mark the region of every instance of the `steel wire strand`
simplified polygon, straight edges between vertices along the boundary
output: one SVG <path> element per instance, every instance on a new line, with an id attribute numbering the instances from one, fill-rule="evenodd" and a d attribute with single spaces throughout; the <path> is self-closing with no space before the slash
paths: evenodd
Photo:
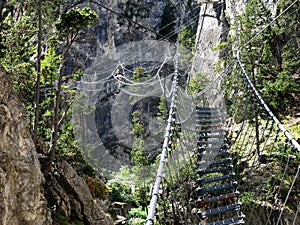
<path id="1" fill-rule="evenodd" d="M 129 95 L 142 96 L 147 97 L 145 96 L 150 96 L 161 91 L 159 90 L 162 90 L 161 85 L 160 87 L 153 90 L 152 88 L 151 91 L 144 94 L 141 94 L 141 90 L 144 92 L 145 92 L 145 90 L 140 88 L 142 88 L 142 86 L 147 87 L 147 91 L 151 85 L 155 87 L 159 82 L 160 84 L 159 78 L 158 80 L 149 82 L 150 83 L 131 84 L 126 82 L 120 81 L 122 88 L 121 86 L 120 90 Z M 88 92 L 95 92 L 102 91 L 108 88 L 103 86 L 96 89 L 86 88 L 81 88 L 79 89 Z M 113 84 L 108 84 L 111 86 L 116 86 L 116 85 L 113 79 L 112 80 L 108 80 Z M 132 91 L 134 88 L 135 87 L 141 87 L 135 92 Z M 167 90 L 165 89 L 167 88 L 163 88 L 163 91 Z M 153 77 L 153 80 L 157 78 Z M 130 88 L 133 88 L 133 89 L 130 90 Z M 165 78 L 164 78 L 164 79 L 168 80 Z"/>
<path id="2" fill-rule="evenodd" d="M 294 177 L 292 184 L 290 186 L 288 193 L 286 197 L 283 205 L 280 210 L 280 214 L 277 221 L 276 225 L 279 225 L 283 212 L 283 211 L 286 207 L 286 205 L 292 190 L 297 179 L 299 178 L 300 166 L 298 166 L 297 172 Z"/>
<path id="3" fill-rule="evenodd" d="M 176 96 L 178 78 L 178 51 L 175 56 L 175 69 L 173 82 L 172 89 L 172 96 L 170 108 L 168 115 L 168 120 L 166 128 L 165 133 L 163 144 L 162 151 L 156 177 L 154 186 L 148 212 L 146 223 L 146 225 L 153 225 L 153 223 L 155 215 L 155 209 L 157 204 L 159 187 L 162 180 L 162 175 L 164 170 L 164 166 L 167 158 L 167 153 L 171 130 L 172 125 L 172 121 L 174 109 L 175 102 Z"/>
<path id="4" fill-rule="evenodd" d="M 188 23 L 192 21 L 193 19 L 192 17 L 192 19 L 188 21 Z M 105 78 L 103 79 L 106 79 L 110 77 L 110 75 Z M 100 90 L 98 89 L 94 90 L 96 91 Z M 106 70 L 109 71 L 110 71 L 110 69 Z M 175 33 L 177 32 L 175 31 L 174 31 Z M 159 54 L 162 55 L 164 54 Z M 150 47 L 149 49 L 151 49 Z M 101 63 L 103 63 L 102 61 Z M 147 50 L 147 49 L 146 48 L 146 50 Z M 140 54 L 140 53 L 139 52 L 139 54 Z M 90 68 L 89 67 L 89 69 L 90 69 Z M 85 75 L 86 75 L 86 74 L 85 73 Z M 93 75 L 94 77 L 94 74 Z M 102 81 L 102 80 L 101 79 L 101 81 Z"/>
<path id="5" fill-rule="evenodd" d="M 297 211 L 296 212 L 293 220 L 293 224 L 291 225 L 296 225 L 298 214 L 300 210 L 300 202 L 299 202 L 297 207 Z"/>
<path id="6" fill-rule="evenodd" d="M 280 164 L 280 165 L 284 163 L 282 161 L 284 156 L 284 151 L 285 153 L 288 146 L 289 146 L 289 142 L 287 138 L 286 139 L 282 147 L 281 154 L 281 160 L 279 164 Z M 274 190 L 275 188 L 276 182 L 280 179 L 275 180 L 277 179 L 274 179 L 270 187 L 270 190 Z M 275 140 L 274 143 L 278 141 L 276 140 Z M 269 197 L 268 195 L 267 198 Z"/>
<path id="7" fill-rule="evenodd" d="M 175 182 L 174 180 L 172 186 L 174 187 L 173 192 L 174 190 L 174 199 L 175 203 L 177 206 L 177 214 L 181 220 L 182 221 L 184 221 L 180 208 L 179 202 L 182 204 L 184 201 L 180 192 L 180 187 L 182 184 L 180 181 L 178 169 L 180 165 L 177 160 L 173 157 L 168 157 L 169 160 L 173 160 L 173 162 L 171 163 L 169 163 L 173 165 L 173 176 L 170 167 L 168 169 L 172 176 L 173 177 L 174 175 L 175 179 Z M 177 195 L 177 193 L 180 197 L 178 199 Z M 168 163 L 167 165 L 169 165 Z"/>
<path id="8" fill-rule="evenodd" d="M 175 30 L 171 32 L 167 35 L 157 40 L 160 41 L 170 38 L 179 33 L 179 31 L 175 29 Z M 152 48 L 158 46 L 158 43 L 153 46 L 149 47 L 144 47 L 139 53 L 140 55 L 145 53 L 151 49 Z M 163 29 L 171 25 L 176 22 L 178 22 L 178 18 L 172 21 L 168 24 L 161 28 L 162 29 Z M 198 19 L 198 15 L 197 15 L 193 17 L 186 22 L 184 23 L 188 24 L 192 23 L 197 17 Z M 101 63 L 92 66 L 93 67 L 88 68 L 88 70 L 92 69 L 100 64 Z M 128 47 L 123 50 L 124 52 L 128 51 L 129 47 Z M 197 10 L 197 8 L 195 8 L 191 11 L 193 12 Z M 135 57 L 133 56 L 126 60 L 132 59 Z M 102 63 L 104 62 L 100 62 Z"/>
<path id="9" fill-rule="evenodd" d="M 178 32 L 176 31 L 171 32 L 168 36 L 166 36 L 167 38 L 172 37 L 172 36 L 177 34 Z M 193 17 L 188 21 L 184 23 L 187 24 L 191 23 L 194 19 L 198 17 L 199 16 L 194 16 L 196 17 Z M 147 47 L 140 52 L 140 54 L 143 53 L 147 52 L 147 51 L 153 47 L 152 45 L 150 48 L 147 48 Z M 97 64 L 92 67 L 88 68 L 88 70 L 92 69 L 92 68 L 97 66 L 98 65 L 102 63 L 104 63 L 105 62 L 101 62 L 101 63 Z M 228 32 L 226 31 L 230 30 L 230 28 L 227 29 L 222 32 L 222 34 Z M 173 21 L 169 24 L 171 24 L 177 21 L 177 19 Z M 109 71 L 110 71 L 110 69 L 106 70 Z M 126 50 L 125 48 L 124 52 Z M 228 53 L 227 56 L 229 55 Z M 166 26 L 168 26 L 167 24 Z"/>
<path id="10" fill-rule="evenodd" d="M 263 28 L 259 31 L 247 42 L 241 46 L 240 50 L 244 49 L 247 46 L 263 33 L 267 28 L 271 26 L 283 15 L 295 4 L 300 0 L 296 0 L 287 7 L 277 16 Z"/>
<path id="11" fill-rule="evenodd" d="M 179 44 L 177 39 L 175 58 L 174 63 L 175 67 L 173 83 L 172 88 L 172 92 L 171 90 L 172 96 L 171 103 L 169 113 L 167 125 L 165 135 L 162 151 L 161 156 L 161 158 L 157 172 L 156 180 L 155 182 L 154 189 L 157 189 L 157 186 L 159 186 L 161 182 L 161 178 L 159 178 L 159 175 L 163 172 L 164 168 L 164 162 L 166 159 L 168 152 L 168 146 L 172 129 L 172 122 L 173 114 L 176 113 L 175 103 L 176 99 L 177 88 L 178 78 L 178 44 Z M 153 190 L 153 192 L 150 203 L 149 208 L 148 214 L 146 222 L 146 225 L 148 224 L 152 225 L 154 220 L 154 216 L 155 208 L 157 204 L 157 196 L 155 190 Z M 179 1 L 179 6 L 178 15 L 180 18 L 178 25 L 178 29 L 180 32 L 181 21 L 182 23 L 181 10 L 181 1 Z"/>
<path id="12" fill-rule="evenodd" d="M 284 127 L 277 118 L 268 107 L 260 95 L 251 81 L 248 76 L 239 58 L 239 53 L 238 55 L 238 60 L 240 67 L 243 72 L 244 75 L 248 81 L 252 89 L 256 96 L 263 106 L 269 115 L 274 121 L 278 126 L 279 128 L 290 142 L 295 148 L 298 152 L 300 149 L 300 147 L 298 143 L 290 134 Z M 278 222 L 276 223 L 279 223 L 279 219 Z M 287 199 L 286 200 L 287 202 Z"/>
<path id="13" fill-rule="evenodd" d="M 168 190 L 171 185 L 170 186 L 165 176 L 164 179 L 161 185 L 162 189 L 161 195 L 159 196 L 163 196 L 162 199 L 163 197 L 162 201 L 164 201 L 164 206 L 163 204 L 164 212 L 164 216 L 162 219 L 159 215 L 158 218 L 159 223 L 166 224 L 166 221 L 170 222 L 172 218 L 171 216 L 170 209 L 173 213 L 174 216 L 175 212 L 175 207 L 173 201 L 170 201 L 170 194 L 169 190 Z M 168 206 L 168 208 L 165 207 Z M 157 214 L 160 215 L 160 213 Z M 170 207 L 171 205 L 171 209 Z"/>
<path id="14" fill-rule="evenodd" d="M 237 59 L 241 69 L 242 70 L 244 75 L 248 81 L 253 91 L 258 99 L 261 103 L 265 109 L 266 111 L 278 125 L 284 134 L 286 136 L 299 152 L 300 152 L 300 146 L 299 144 L 283 125 L 277 118 L 267 105 L 261 96 L 256 89 L 245 70 L 239 57 L 238 55 Z"/>
<path id="15" fill-rule="evenodd" d="M 167 182 L 167 178 L 166 181 L 168 189 L 170 189 L 170 201 L 172 202 L 173 208 L 172 206 L 173 215 L 172 219 L 175 220 L 173 219 L 179 218 L 177 217 L 182 215 L 179 212 L 179 210 L 176 197 L 177 191 L 178 191 L 176 185 L 178 182 L 178 180 L 177 173 L 172 172 L 175 171 L 177 167 L 176 167 L 175 163 L 170 161 L 170 157 L 169 156 L 166 165 L 169 175 L 170 182 Z M 170 164 L 171 164 L 173 168 L 171 168 Z M 170 152 L 167 153 L 170 154 Z"/>
<path id="16" fill-rule="evenodd" d="M 184 146 L 182 144 L 180 138 L 177 142 L 176 146 L 177 148 L 176 155 L 181 155 L 181 157 L 176 157 L 177 160 L 178 170 L 179 177 L 177 178 L 181 185 L 180 185 L 182 189 L 180 193 L 184 191 L 189 193 L 189 190 L 187 190 L 187 184 L 190 185 L 189 178 L 191 178 L 190 173 L 189 166 L 193 165 L 191 163 L 192 161 L 189 154 L 189 151 L 184 150 Z M 180 194 L 182 206 L 181 207 L 184 211 L 185 219 L 185 223 L 187 223 L 188 219 L 188 214 L 191 210 L 189 198 L 190 195 L 186 194 L 184 198 L 182 194 Z M 176 137 L 180 137 L 180 135 L 176 129 L 175 130 Z M 188 157 L 184 154 L 187 153 L 188 155 L 189 161 L 185 159 Z"/>
<path id="17" fill-rule="evenodd" d="M 246 91 L 246 94 L 245 109 L 243 112 L 242 118 L 242 122 L 241 127 L 240 127 L 238 132 L 237 133 L 234 138 L 236 138 L 230 141 L 234 143 L 238 143 L 238 142 L 242 135 L 241 135 L 244 129 L 246 118 L 246 113 L 248 112 L 249 102 L 249 87 L 247 83 L 245 83 L 246 89 L 245 87 Z M 242 145 L 241 145 L 242 147 L 245 140 L 246 136 L 246 135 L 244 135 L 244 140 L 243 138 Z M 248 123 L 247 129 L 249 128 L 249 124 Z M 236 115 L 231 116 L 234 118 L 235 116 Z M 247 131 L 246 134 L 248 133 Z"/>
<path id="18" fill-rule="evenodd" d="M 175 21 L 177 21 L 177 19 L 173 21 L 169 24 L 171 24 Z M 227 32 L 230 28 L 226 30 L 223 32 Z M 176 31 L 174 31 L 174 34 L 176 34 Z M 187 22 L 189 23 L 192 19 Z M 193 20 L 195 18 L 194 16 Z M 170 35 L 173 36 L 173 34 Z M 147 51 L 147 49 L 144 50 Z M 167 24 L 166 26 L 168 26 Z M 89 69 L 91 69 L 90 67 Z M 162 29 L 163 29 L 163 28 L 162 27 Z M 125 50 L 124 49 L 124 51 L 125 51 Z M 102 62 L 101 61 L 101 63 L 102 63 Z M 96 66 L 96 65 L 95 64 L 95 66 Z M 108 70 L 107 69 L 107 71 L 108 71 Z"/>
<path id="19" fill-rule="evenodd" d="M 285 165 L 284 172 L 281 179 L 280 178 L 280 183 L 278 188 L 276 188 L 276 192 L 279 193 L 280 193 L 281 190 L 283 185 L 283 182 L 285 178 L 287 171 L 288 168 L 292 157 L 291 157 L 290 153 L 291 153 L 293 148 L 294 147 L 290 146 L 290 149 L 286 164 Z M 271 223 L 270 219 L 273 212 L 273 209 L 274 207 L 272 207 L 269 213 L 268 217 L 267 224 Z M 276 198 L 273 204 L 273 206 L 277 205 L 275 204 L 281 204 L 279 203 L 281 202 L 277 203 L 277 199 Z M 279 181 L 279 178 L 278 179 Z"/>
<path id="20" fill-rule="evenodd" d="M 212 86 L 222 79 L 228 72 L 229 74 L 229 72 L 231 68 L 235 62 L 235 59 L 233 59 L 229 64 L 216 79 L 215 79 L 202 90 L 198 93 L 194 95 L 187 95 L 192 99 L 194 99 L 202 95 L 210 90 Z"/>
<path id="21" fill-rule="evenodd" d="M 173 188 L 173 196 L 172 200 L 176 206 L 174 209 L 176 208 L 176 213 L 174 213 L 174 218 L 179 217 L 181 221 L 186 221 L 186 215 L 184 212 L 184 220 L 180 209 L 180 205 L 178 203 L 179 201 L 176 193 L 180 193 L 179 189 L 181 188 L 182 182 L 180 182 L 180 178 L 179 174 L 180 168 L 180 164 L 176 157 L 173 157 L 174 155 L 177 156 L 178 153 L 177 153 L 176 149 L 177 145 L 173 143 L 173 147 L 172 144 L 172 137 L 176 134 L 173 132 L 170 137 L 171 139 L 169 144 L 171 145 L 168 149 L 168 157 L 166 165 L 168 169 L 169 175 L 171 179 L 171 183 L 167 185 Z M 180 195 L 180 202 L 183 203 L 184 201 L 181 194 Z M 176 128 L 173 122 L 173 129 L 171 130 L 176 130 Z M 171 167 L 170 165 L 172 165 L 172 169 Z M 174 177 L 175 179 L 172 178 Z"/>
<path id="22" fill-rule="evenodd" d="M 280 128 L 277 126 L 276 135 L 275 133 L 275 138 L 269 152 L 269 157 L 270 159 L 273 152 L 273 150 L 275 146 L 275 144 L 277 141 L 281 132 Z M 272 121 L 272 125 L 274 128 L 275 130 L 275 126 L 273 125 L 277 125 L 273 119 Z M 286 143 L 287 145 L 288 140 L 286 137 L 285 145 Z"/>
<path id="23" fill-rule="evenodd" d="M 101 90 L 100 87 L 99 89 L 89 90 L 87 91 L 91 91 L 89 92 L 93 91 L 97 91 Z M 104 80 L 110 77 L 111 76 L 109 76 L 104 79 Z M 204 93 L 199 93 L 202 94 Z M 88 89 L 84 89 L 86 90 Z"/>
<path id="24" fill-rule="evenodd" d="M 275 122 L 273 121 L 271 117 L 268 117 L 267 120 L 265 127 L 265 129 L 267 129 L 270 131 L 267 134 L 267 140 L 265 140 L 264 139 L 264 144 L 261 152 L 264 152 L 267 146 L 267 142 L 271 136 L 272 133 L 275 128 L 274 127 Z"/>

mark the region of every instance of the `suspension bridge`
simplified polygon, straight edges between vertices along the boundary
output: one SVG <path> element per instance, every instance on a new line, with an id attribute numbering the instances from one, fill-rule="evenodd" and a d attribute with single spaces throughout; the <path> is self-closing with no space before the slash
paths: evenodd
<path id="1" fill-rule="evenodd" d="M 213 78 L 200 92 L 191 94 L 181 86 L 188 81 L 182 71 L 181 55 L 177 42 L 173 51 L 165 49 L 166 45 L 154 43 L 159 52 L 144 56 L 153 47 L 153 43 L 135 47 L 138 51 L 125 56 L 128 67 L 121 63 L 121 58 L 108 60 L 102 64 L 97 64 L 84 75 L 78 88 L 88 93 L 81 100 L 82 105 L 94 105 L 98 102 L 109 101 L 107 97 L 112 96 L 118 104 L 111 104 L 111 108 L 116 107 L 116 116 L 111 112 L 109 119 L 117 121 L 122 131 L 115 129 L 116 136 L 123 141 L 124 146 L 130 145 L 127 139 L 131 121 L 122 122 L 125 115 L 130 114 L 130 103 L 132 96 L 139 100 L 150 96 L 165 97 L 168 102 L 168 112 L 162 141 L 156 142 L 162 149 L 159 162 L 155 171 L 153 186 L 145 225 L 162 224 L 197 224 L 201 225 L 260 224 L 271 225 L 300 224 L 299 179 L 300 166 L 299 161 L 300 145 L 272 112 L 249 77 L 238 52 L 224 70 Z M 82 135 L 79 139 L 84 140 L 84 144 L 98 148 L 106 143 L 98 143 L 97 128 L 90 128 L 87 136 L 80 126 L 78 134 Z M 152 74 L 152 77 L 142 82 L 135 82 L 131 80 L 135 67 L 149 69 L 142 74 Z M 103 167 L 120 166 L 116 160 L 104 150 L 100 154 L 108 156 L 101 162 Z M 86 116 L 85 125 L 92 127 L 93 120 Z M 178 18 L 178 29 L 173 35 L 180 32 L 181 22 Z M 225 85 L 229 93 L 222 93 Z M 231 76 L 234 69 L 236 76 Z M 110 128 L 115 127 L 111 121 Z M 207 4 L 201 0 L 199 4 Z M 107 65 L 114 65 L 108 69 Z M 127 104 L 129 108 L 123 108 Z"/>

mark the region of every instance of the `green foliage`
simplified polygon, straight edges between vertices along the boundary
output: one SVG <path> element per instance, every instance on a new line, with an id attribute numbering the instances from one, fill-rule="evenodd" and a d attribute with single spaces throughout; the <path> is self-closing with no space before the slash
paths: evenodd
<path id="1" fill-rule="evenodd" d="M 81 221 L 76 220 L 77 221 L 72 222 L 75 224 L 73 225 L 83 225 L 85 224 Z"/>
<path id="2" fill-rule="evenodd" d="M 141 168 L 145 166 L 149 165 L 149 156 L 146 152 L 145 146 L 144 144 L 144 140 L 140 138 L 136 137 L 135 136 L 132 147 L 130 154 L 131 156 L 131 160 L 133 164 L 137 167 Z"/>
<path id="3" fill-rule="evenodd" d="M 58 213 L 55 213 L 54 216 L 54 222 L 55 220 L 58 224 L 63 225 L 68 225 L 69 223 L 67 218 L 62 215 Z"/>
<path id="4" fill-rule="evenodd" d="M 262 92 L 263 97 L 269 104 L 276 114 L 287 114 L 292 112 L 292 106 L 299 98 L 298 90 L 299 82 L 295 79 L 295 75 L 300 64 L 299 49 L 295 41 L 300 36 L 299 32 L 295 32 L 297 29 L 297 21 L 299 21 L 299 14 L 293 13 L 297 6 L 293 6 L 289 11 L 291 14 L 287 13 L 278 18 L 275 24 L 267 28 L 258 36 L 254 39 L 252 39 L 258 31 L 263 29 L 272 19 L 271 11 L 267 9 L 264 1 L 260 0 L 252 0 L 247 3 L 245 12 L 241 18 L 241 32 L 240 36 L 242 45 L 251 41 L 242 51 L 242 58 L 248 72 L 254 83 Z M 277 15 L 293 2 L 289 0 L 278 4 Z"/>
<path id="5" fill-rule="evenodd" d="M 297 93 L 298 89 L 298 86 L 295 79 L 286 71 L 285 71 L 278 74 L 276 80 L 274 81 L 269 81 L 265 80 L 263 81 L 264 87 L 264 95 L 269 97 L 268 99 L 272 98 L 277 100 L 272 100 L 269 104 L 273 108 L 277 110 L 283 110 L 290 105 L 291 101 L 292 100 L 293 100 L 292 96 L 287 93 Z M 280 99 L 281 99 L 281 101 L 277 101 Z"/>
<path id="6" fill-rule="evenodd" d="M 196 36 L 192 28 L 192 26 L 182 26 L 180 31 L 178 39 L 179 39 L 179 43 L 187 49 L 195 51 L 194 50 L 195 43 L 196 37 Z"/>
<path id="7" fill-rule="evenodd" d="M 214 51 L 218 50 L 222 50 L 224 48 L 228 46 L 228 42 L 222 42 L 217 45 L 212 47 L 213 52 Z"/>
<path id="8" fill-rule="evenodd" d="M 169 109 L 168 111 L 167 103 L 166 99 L 162 96 L 160 98 L 159 104 L 157 108 L 158 108 L 157 118 L 161 120 L 166 121 L 167 117 L 168 119 L 168 115 Z"/>
<path id="9" fill-rule="evenodd" d="M 98 17 L 97 13 L 92 10 L 91 8 L 85 7 L 82 9 L 75 9 L 73 8 L 67 12 L 62 14 L 61 17 L 60 21 L 56 24 L 56 28 L 62 37 L 69 36 L 69 35 L 74 36 L 75 36 L 83 29 L 95 23 Z"/>
<path id="10" fill-rule="evenodd" d="M 113 202 L 128 202 L 128 203 L 132 202 L 133 197 L 131 193 L 131 188 L 129 183 L 128 185 L 128 183 L 116 180 L 112 180 L 108 184 L 111 190 L 110 194 L 109 195 L 109 199 Z"/>
<path id="11" fill-rule="evenodd" d="M 145 222 L 147 215 L 147 213 L 145 209 L 142 208 L 144 207 L 139 206 L 141 207 L 135 208 L 131 208 L 129 212 L 129 220 L 127 224 L 130 225 L 143 225 Z"/>
<path id="12" fill-rule="evenodd" d="M 131 126 L 132 130 L 131 132 L 138 137 L 142 136 L 142 135 L 144 131 L 144 123 L 143 125 L 141 120 L 142 112 L 138 110 L 137 110 L 132 113 L 132 122 Z"/>
<path id="13" fill-rule="evenodd" d="M 209 83 L 208 75 L 200 72 L 197 72 L 190 80 L 188 86 L 188 93 L 191 95 L 196 94 L 203 90 Z"/>
<path id="14" fill-rule="evenodd" d="M 33 24 L 32 18 L 28 16 L 21 16 L 18 20 L 14 20 L 13 15 L 6 17 L 4 21 L 0 24 L 6 28 L 5 31 L 2 31 L 5 35 L 2 36 L 0 40 L 1 41 L 0 45 L 2 46 L 0 50 L 0 64 L 2 64 L 10 76 L 13 87 L 16 92 L 27 104 L 33 101 L 34 92 L 35 78 L 36 74 L 34 68 L 34 63 L 31 58 L 33 56 L 35 48 L 33 41 L 34 35 L 36 30 Z"/>
<path id="15" fill-rule="evenodd" d="M 253 206 L 254 200 L 254 193 L 252 192 L 243 192 L 239 197 L 239 201 L 245 206 Z"/>
<path id="16" fill-rule="evenodd" d="M 68 120 L 62 125 L 62 129 L 60 133 L 57 145 L 59 151 L 58 152 L 59 155 L 62 156 L 71 156 L 75 154 L 79 154 L 79 150 L 77 146 L 73 132 L 73 125 L 71 121 L 69 120 Z"/>
<path id="17" fill-rule="evenodd" d="M 150 78 L 151 75 L 150 75 L 146 73 L 145 74 L 145 69 L 142 67 L 138 67 L 134 69 L 133 75 L 131 79 L 133 80 L 131 81 L 141 82 L 145 81 Z"/>

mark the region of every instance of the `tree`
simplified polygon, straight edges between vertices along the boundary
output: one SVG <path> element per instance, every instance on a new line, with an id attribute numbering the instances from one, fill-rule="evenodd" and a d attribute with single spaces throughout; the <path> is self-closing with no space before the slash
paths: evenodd
<path id="1" fill-rule="evenodd" d="M 79 40 L 82 30 L 96 22 L 97 14 L 91 9 L 87 7 L 79 9 L 70 7 L 68 2 L 42 0 L 27 1 L 13 1 L 8 1 L 0 7 L 0 26 L 1 32 L 6 35 L 1 36 L 0 41 L 1 48 L 0 53 L 0 62 L 4 67 L 10 76 L 14 88 L 21 98 L 25 103 L 30 115 L 34 114 L 33 138 L 36 146 L 40 139 L 46 142 L 45 148 L 49 147 L 47 164 L 45 167 L 45 176 L 49 173 L 55 154 L 55 150 L 57 143 L 59 130 L 63 125 L 74 97 L 74 91 L 68 90 L 67 85 L 72 85 L 72 82 L 80 76 L 76 68 L 71 74 L 65 74 L 65 64 L 68 58 L 68 54 L 74 42 Z"/>
<path id="2" fill-rule="evenodd" d="M 275 25 L 266 27 L 272 20 L 272 16 L 270 11 L 262 0 L 250 0 L 247 4 L 245 13 L 241 16 L 241 45 L 245 47 L 242 51 L 242 59 L 247 71 L 250 75 L 254 84 L 262 91 L 262 95 L 277 114 L 285 114 L 291 111 L 288 106 L 292 104 L 293 97 L 297 92 L 297 84 L 294 76 L 300 63 L 299 54 L 299 47 L 296 40 L 299 35 L 299 22 L 299 13 L 295 13 L 297 6 L 296 4 L 288 11 L 293 14 L 288 13 L 276 20 Z M 293 1 L 285 1 L 278 5 L 277 15 L 283 11 Z M 260 35 L 253 39 L 257 32 L 264 29 Z"/>
<path id="3" fill-rule="evenodd" d="M 65 77 L 64 72 L 64 66 L 66 61 L 67 55 L 72 45 L 80 34 L 80 31 L 90 25 L 96 22 L 97 15 L 94 11 L 86 7 L 82 9 L 72 9 L 67 12 L 62 14 L 60 19 L 56 26 L 57 32 L 58 30 L 58 35 L 56 40 L 62 50 L 60 54 L 60 63 L 58 71 L 58 78 L 56 88 L 54 108 L 54 112 L 52 124 L 51 137 L 47 160 L 47 164 L 43 173 L 47 176 L 50 171 L 52 167 L 52 163 L 54 159 L 55 155 L 55 149 L 57 144 L 58 134 L 58 130 L 66 114 L 66 112 L 62 114 L 60 108 L 61 102 L 61 98 L 63 82 Z"/>

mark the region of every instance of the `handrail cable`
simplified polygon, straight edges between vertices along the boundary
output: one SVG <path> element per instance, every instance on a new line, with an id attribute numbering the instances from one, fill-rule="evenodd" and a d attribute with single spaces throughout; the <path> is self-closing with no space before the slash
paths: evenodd
<path id="1" fill-rule="evenodd" d="M 173 82 L 172 93 L 172 97 L 168 117 L 167 124 L 165 132 L 164 140 L 162 150 L 160 157 L 160 160 L 155 181 L 149 206 L 148 214 L 146 222 L 146 225 L 153 225 L 153 219 L 155 215 L 156 204 L 158 199 L 159 190 L 162 179 L 164 172 L 164 165 L 166 161 L 167 155 L 168 146 L 169 142 L 170 134 L 172 126 L 172 119 L 174 111 L 175 99 L 176 99 L 177 85 L 178 79 L 177 81 L 178 74 L 178 56 L 175 56 L 175 59 L 177 62 L 175 65 L 175 70 Z"/>
<path id="2" fill-rule="evenodd" d="M 175 112 L 175 105 L 177 93 L 178 76 L 179 58 L 178 59 L 179 51 L 179 41 L 177 38 L 176 47 L 176 51 L 174 59 L 174 74 L 172 88 L 171 94 L 172 93 L 171 101 L 169 110 L 167 123 L 165 131 L 164 141 L 163 142 L 162 151 L 160 157 L 160 161 L 158 166 L 157 173 L 155 181 L 153 188 L 152 195 L 149 206 L 147 217 L 145 224 L 146 225 L 153 225 L 158 197 L 160 187 L 162 179 L 164 175 L 164 166 L 166 162 L 167 158 L 169 141 L 172 128 L 172 124 L 173 116 Z M 181 18 L 181 1 L 179 1 L 178 6 L 179 9 L 177 13 L 178 13 L 180 19 L 178 19 L 178 26 L 177 24 L 178 33 L 180 32 Z"/>
<path id="3" fill-rule="evenodd" d="M 277 124 L 280 129 L 300 153 L 300 145 L 289 132 L 285 128 L 283 125 L 274 114 L 267 105 L 259 93 L 250 79 L 242 63 L 239 54 L 240 56 L 239 52 L 236 57 L 236 58 L 241 69 L 245 77 L 249 83 L 252 89 L 265 109 L 269 114 L 272 118 Z"/>

